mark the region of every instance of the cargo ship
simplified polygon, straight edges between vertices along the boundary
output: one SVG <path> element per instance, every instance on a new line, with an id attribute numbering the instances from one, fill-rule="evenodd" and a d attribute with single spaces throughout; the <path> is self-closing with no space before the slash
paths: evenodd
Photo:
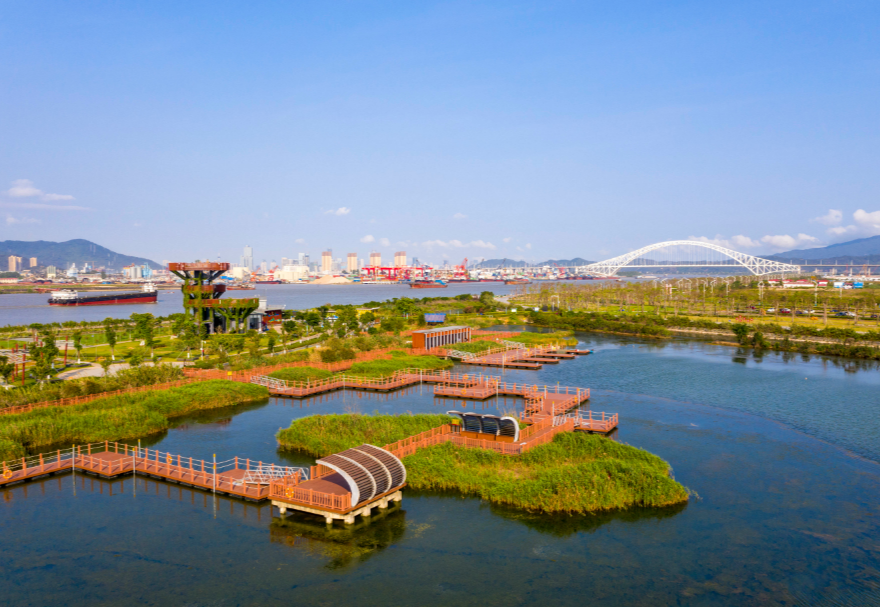
<path id="1" fill-rule="evenodd" d="M 444 282 L 440 280 L 433 281 L 429 280 L 417 280 L 410 283 L 410 288 L 416 288 L 420 289 L 425 288 L 446 288 L 448 285 Z"/>
<path id="2" fill-rule="evenodd" d="M 260 285 L 269 284 L 282 284 L 282 280 L 258 280 L 254 283 Z"/>
<path id="3" fill-rule="evenodd" d="M 515 279 L 510 279 L 504 280 L 505 284 L 511 285 L 524 284 L 530 284 L 530 281 L 526 279 L 522 278 L 519 278 Z"/>
<path id="4" fill-rule="evenodd" d="M 81 295 L 76 291 L 69 288 L 51 292 L 51 296 L 48 301 L 49 305 L 56 306 L 107 305 L 157 303 L 158 292 L 152 283 L 146 283 L 140 292 L 127 292 L 96 295 Z"/>

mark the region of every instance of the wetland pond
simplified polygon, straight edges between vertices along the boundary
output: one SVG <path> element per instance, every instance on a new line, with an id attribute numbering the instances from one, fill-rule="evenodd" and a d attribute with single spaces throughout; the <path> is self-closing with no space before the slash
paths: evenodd
<path id="1" fill-rule="evenodd" d="M 282 522 L 268 504 L 248 503 L 142 477 L 108 481 L 78 474 L 50 477 L 0 490 L 0 590 L 3 605 L 557 605 L 880 605 L 880 373 L 875 365 L 842 359 L 772 354 L 757 358 L 751 351 L 684 340 L 651 341 L 580 333 L 581 347 L 592 347 L 596 353 L 534 371 L 503 371 L 508 380 L 592 388 L 591 409 L 621 414 L 616 439 L 653 452 L 669 462 L 677 479 L 696 493 L 685 507 L 572 517 L 532 515 L 459 495 L 405 490 L 402 505 L 351 530 L 338 524 L 329 532 L 320 520 L 297 514 Z M 189 416 L 165 434 L 143 438 L 143 446 L 205 459 L 238 456 L 275 463 L 308 464 L 313 458 L 278 450 L 274 434 L 293 419 L 314 413 L 370 412 L 444 412 L 462 403 L 438 398 L 424 385 L 388 395 L 341 392 L 301 401 L 277 399 Z M 475 404 L 477 411 L 500 412 L 522 404 L 512 399 Z"/>

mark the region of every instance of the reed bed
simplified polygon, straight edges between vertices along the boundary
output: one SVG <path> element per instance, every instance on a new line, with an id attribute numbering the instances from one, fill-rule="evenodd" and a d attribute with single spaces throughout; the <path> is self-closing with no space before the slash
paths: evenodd
<path id="1" fill-rule="evenodd" d="M 24 456 L 31 450 L 57 444 L 86 443 L 140 437 L 168 429 L 172 418 L 195 411 L 219 408 L 262 399 L 268 396 L 266 388 L 256 385 L 218 380 L 196 383 L 172 389 L 133 393 L 97 399 L 82 405 L 43 408 L 20 414 L 0 417 L 0 460 L 7 460 Z"/>
<path id="2" fill-rule="evenodd" d="M 408 437 L 451 422 L 452 418 L 446 415 L 438 414 L 374 415 L 342 414 L 340 415 L 316 415 L 294 420 L 289 428 L 280 430 L 277 435 L 278 442 L 284 448 L 298 450 L 314 456 L 322 457 L 367 443 L 381 447 Z"/>
<path id="3" fill-rule="evenodd" d="M 309 367 L 294 367 L 290 368 L 281 369 L 271 372 L 268 376 L 273 378 L 291 381 L 304 381 L 325 379 L 334 375 L 331 371 Z"/>
<path id="4" fill-rule="evenodd" d="M 497 342 L 485 340 L 477 340 L 469 342 L 459 343 L 449 348 L 461 351 L 478 354 L 482 353 L 494 348 L 498 348 L 500 346 Z"/>
<path id="5" fill-rule="evenodd" d="M 479 496 L 488 501 L 538 512 L 553 513 L 587 513 L 635 507 L 662 507 L 687 502 L 688 490 L 669 476 L 669 465 L 660 458 L 647 452 L 600 436 L 581 433 L 560 433 L 550 443 L 536 447 L 519 456 L 504 456 L 491 451 L 465 448 L 446 443 L 425 448 L 405 458 L 408 485 L 413 488 L 427 490 L 455 490 Z"/>
<path id="6" fill-rule="evenodd" d="M 392 351 L 390 359 L 383 359 L 354 363 L 346 373 L 350 375 L 358 375 L 366 377 L 383 377 L 393 375 L 394 372 L 406 369 L 418 369 L 431 370 L 448 369 L 454 366 L 453 362 L 436 356 L 426 355 L 411 355 L 401 351 Z"/>
<path id="7" fill-rule="evenodd" d="M 573 337 L 573 331 L 557 331 L 549 333 L 525 332 L 506 339 L 509 341 L 521 343 L 529 347 L 558 344 L 566 346 L 576 346 L 578 342 L 577 338 Z"/>

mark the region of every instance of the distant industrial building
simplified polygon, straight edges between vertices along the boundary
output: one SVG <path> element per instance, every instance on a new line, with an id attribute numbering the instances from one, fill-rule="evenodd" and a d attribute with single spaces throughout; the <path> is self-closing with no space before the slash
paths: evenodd
<path id="1" fill-rule="evenodd" d="M 19 272 L 22 268 L 22 258 L 14 255 L 10 255 L 8 259 L 8 272 Z"/>
<path id="2" fill-rule="evenodd" d="M 141 265 L 132 265 L 123 268 L 123 274 L 125 278 L 133 280 L 150 279 L 153 273 L 152 270 L 148 264 Z"/>
<path id="3" fill-rule="evenodd" d="M 243 255 L 241 258 L 241 266 L 252 272 L 254 268 L 253 259 L 253 249 L 249 245 L 244 247 Z"/>
<path id="4" fill-rule="evenodd" d="M 406 251 L 399 251 L 394 254 L 394 267 L 404 267 L 407 265 L 406 260 Z"/>
<path id="5" fill-rule="evenodd" d="M 321 265 L 321 271 L 327 273 L 333 272 L 332 271 L 333 262 L 332 257 L 332 250 L 329 250 L 322 252 Z"/>
<path id="6" fill-rule="evenodd" d="M 356 253 L 349 253 L 347 257 L 347 263 L 346 270 L 349 272 L 357 272 L 358 268 L 358 261 Z"/>
<path id="7" fill-rule="evenodd" d="M 279 280 L 287 282 L 295 282 L 303 279 L 307 279 L 309 274 L 309 270 L 307 266 L 296 264 L 290 264 L 275 272 L 274 277 Z"/>
<path id="8" fill-rule="evenodd" d="M 375 250 L 370 253 L 370 261 L 369 265 L 372 266 L 377 267 L 381 266 L 381 254 Z"/>

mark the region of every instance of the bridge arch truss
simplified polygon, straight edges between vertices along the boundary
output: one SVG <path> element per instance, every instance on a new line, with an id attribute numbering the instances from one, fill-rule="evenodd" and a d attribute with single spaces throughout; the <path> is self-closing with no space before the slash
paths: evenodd
<path id="1" fill-rule="evenodd" d="M 677 240 L 656 243 L 608 260 L 578 267 L 578 272 L 601 276 L 613 276 L 624 267 L 639 268 L 685 267 L 723 267 L 740 266 L 757 276 L 792 273 L 799 274 L 801 270 L 800 266 L 780 262 L 742 253 L 713 243 L 698 241 Z M 689 247 L 691 251 L 703 250 L 715 252 L 719 261 L 692 258 L 688 260 L 676 261 L 657 261 L 646 259 L 645 255 L 654 251 L 675 247 Z"/>

